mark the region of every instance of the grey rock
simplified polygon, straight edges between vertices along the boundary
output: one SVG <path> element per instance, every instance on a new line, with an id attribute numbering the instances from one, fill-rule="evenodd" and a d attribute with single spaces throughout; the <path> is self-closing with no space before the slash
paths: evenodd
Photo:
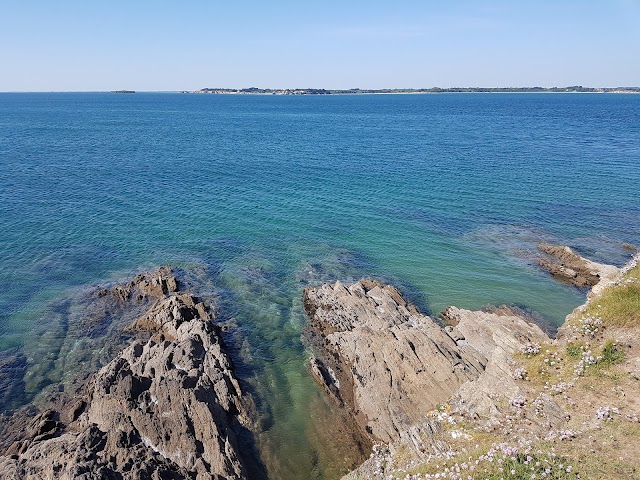
<path id="1" fill-rule="evenodd" d="M 450 307 L 441 314 L 448 325 L 443 327 L 408 303 L 394 287 L 367 280 L 362 280 L 347 286 L 339 282 L 306 289 L 303 295 L 305 308 L 310 317 L 310 326 L 307 336 L 316 355 L 311 362 L 311 371 L 316 379 L 339 403 L 352 412 L 363 435 L 368 435 L 372 442 L 392 443 L 403 439 L 419 455 L 435 448 L 431 441 L 417 442 L 414 429 L 429 426 L 429 413 L 439 404 L 455 400 L 468 416 L 489 418 L 499 412 L 499 406 L 520 391 L 513 377 L 513 362 L 511 356 L 520 346 L 528 342 L 542 342 L 550 339 L 538 326 L 513 313 L 509 308 L 496 309 L 497 313 L 469 311 Z"/>
<path id="2" fill-rule="evenodd" d="M 461 347 L 465 352 L 470 351 L 488 358 L 485 368 L 479 377 L 462 385 L 451 400 L 456 403 L 458 410 L 474 418 L 482 417 L 487 418 L 501 413 L 499 405 L 506 403 L 512 398 L 523 393 L 513 377 L 513 363 L 512 356 L 525 343 L 542 343 L 551 339 L 537 326 L 516 315 L 464 310 L 454 307 L 449 307 L 440 314 L 447 323 L 455 326 L 449 327 L 453 338 L 464 338 L 464 343 Z"/>
<path id="3" fill-rule="evenodd" d="M 395 287 L 368 280 L 362 280 L 348 286 L 338 283 L 303 290 L 304 305 L 311 321 L 307 336 L 318 357 L 312 360 L 312 372 L 317 381 L 327 389 L 337 401 L 352 411 L 363 435 L 374 441 L 390 442 L 399 438 L 401 433 L 422 420 L 436 404 L 447 401 L 461 385 L 480 376 L 488 359 L 476 351 L 459 345 L 430 317 L 422 314 L 412 305 L 406 302 Z"/>
<path id="4" fill-rule="evenodd" d="M 537 248 L 546 255 L 537 261 L 538 265 L 556 278 L 580 288 L 591 287 L 598 284 L 601 279 L 617 272 L 617 268 L 609 265 L 597 263 L 582 257 L 567 246 L 543 244 L 539 244 Z"/>
<path id="5" fill-rule="evenodd" d="M 312 360 L 311 370 L 317 381 L 357 419 L 360 427 L 375 442 L 382 442 L 387 445 L 375 449 L 370 458 L 344 478 L 386 478 L 386 469 L 396 452 L 402 452 L 401 457 L 419 462 L 447 451 L 449 445 L 436 433 L 440 430 L 439 417 L 432 412 L 439 404 L 450 403 L 457 414 L 488 424 L 507 413 L 510 399 L 523 393 L 513 377 L 514 364 L 512 355 L 525 343 L 549 341 L 549 337 L 535 324 L 517 314 L 517 309 L 501 307 L 486 311 L 472 311 L 448 307 L 441 315 L 447 326 L 442 326 L 405 301 L 395 287 L 362 280 L 346 287 L 339 282 L 304 291 L 305 308 L 311 319 L 308 337 L 317 357 Z M 532 424 L 531 428 L 558 426 L 564 422 L 564 411 L 547 395 L 544 399 L 544 426 Z"/>
<path id="6" fill-rule="evenodd" d="M 139 300 L 138 295 L 152 295 L 159 300 L 129 327 L 142 338 L 134 341 L 94 375 L 84 387 L 82 398 L 67 398 L 58 404 L 60 411 L 47 410 L 33 418 L 22 439 L 16 440 L 0 457 L 0 479 L 164 479 L 183 478 L 202 479 L 247 478 L 247 470 L 238 435 L 253 426 L 253 407 L 249 398 L 242 393 L 213 321 L 212 308 L 189 293 L 175 293 L 178 284 L 170 281 L 150 281 L 143 277 L 133 288 L 105 291 L 104 295 L 115 295 L 123 301 Z M 22 420 L 14 419 L 15 426 Z"/>
<path id="7" fill-rule="evenodd" d="M 48 305 L 46 320 L 37 325 L 33 333 L 34 340 L 24 346 L 22 353 L 27 359 L 22 384 L 14 388 L 14 398 L 19 398 L 23 403 L 42 393 L 50 385 L 68 389 L 75 378 L 93 373 L 110 360 L 128 343 L 129 337 L 123 334 L 123 327 L 142 314 L 158 300 L 176 292 L 179 285 L 173 270 L 166 266 L 155 270 L 139 274 L 132 279 L 107 286 L 80 290 L 66 298 L 57 300 Z M 0 363 L 0 389 L 3 374 L 9 367 Z M 0 403 L 4 408 L 18 406 L 16 401 Z"/>

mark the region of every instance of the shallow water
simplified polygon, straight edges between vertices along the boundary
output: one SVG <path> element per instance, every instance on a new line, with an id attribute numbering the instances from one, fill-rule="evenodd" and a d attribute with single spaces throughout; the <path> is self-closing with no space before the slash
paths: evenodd
<path id="1" fill-rule="evenodd" d="M 264 430 L 257 440 L 272 478 L 334 478 L 351 465 L 349 440 L 338 435 L 332 407 L 311 380 L 304 365 L 308 354 L 299 338 L 306 321 L 300 304 L 303 285 L 375 275 L 395 283 L 422 309 L 436 314 L 449 304 L 473 309 L 488 304 L 511 303 L 531 308 L 555 326 L 583 299 L 583 293 L 555 282 L 531 264 L 537 241 L 567 243 L 594 259 L 621 264 L 628 255 L 621 242 L 640 244 L 639 170 L 640 160 L 640 95 L 514 94 L 382 95 L 289 97 L 156 94 L 115 95 L 96 94 L 0 94 L 0 351 L 22 357 L 14 364 L 12 390 L 1 392 L 2 409 L 26 401 L 45 384 L 70 377 L 78 366 L 59 358 L 63 342 L 79 351 L 94 347 L 82 337 L 67 339 L 75 315 L 60 307 L 66 299 L 93 285 L 125 277 L 135 271 L 167 263 L 200 272 L 200 287 L 218 299 L 221 317 L 238 325 L 230 339 L 241 377 L 257 395 Z"/>

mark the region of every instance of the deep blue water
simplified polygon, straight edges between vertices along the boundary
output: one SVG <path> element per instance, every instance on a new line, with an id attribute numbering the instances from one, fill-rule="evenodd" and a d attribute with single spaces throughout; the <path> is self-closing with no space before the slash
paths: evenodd
<path id="1" fill-rule="evenodd" d="M 620 264 L 628 257 L 621 243 L 640 244 L 640 95 L 538 94 L 347 95 L 294 97 L 151 94 L 52 93 L 0 95 L 0 351 L 29 350 L 34 331 L 52 319 L 51 304 L 87 286 L 121 278 L 141 269 L 169 263 L 183 267 L 206 266 L 216 293 L 229 305 L 221 314 L 234 317 L 249 341 L 248 375 L 268 419 L 260 444 L 273 478 L 294 478 L 304 471 L 318 478 L 332 478 L 341 467 L 330 444 L 314 428 L 314 418 L 330 412 L 303 367 L 307 354 L 299 339 L 305 320 L 300 303 L 302 286 L 320 281 L 376 275 L 395 282 L 420 306 L 436 314 L 449 304 L 474 309 L 493 302 L 525 305 L 556 326 L 583 298 L 583 293 L 556 283 L 531 264 L 537 241 L 567 243 L 593 259 Z M 70 362 L 52 367 L 54 379 L 75 367 Z M 42 362 L 37 355 L 27 354 L 30 370 Z"/>

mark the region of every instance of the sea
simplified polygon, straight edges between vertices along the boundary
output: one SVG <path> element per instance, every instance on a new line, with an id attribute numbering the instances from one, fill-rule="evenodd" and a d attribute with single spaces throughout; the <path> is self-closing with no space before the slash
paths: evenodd
<path id="1" fill-rule="evenodd" d="M 535 265 L 538 242 L 565 244 L 594 260 L 621 265 L 632 255 L 622 244 L 640 245 L 640 94 L 527 94 L 321 95 L 313 96 L 69 93 L 4 93 L 0 95 L 0 376 L 5 378 L 0 396 L 0 410 L 7 411 L 37 400 L 39 394 L 81 371 L 79 356 L 60 358 L 63 341 L 90 350 L 94 344 L 73 326 L 81 314 L 60 308 L 64 301 L 95 287 L 130 278 L 133 274 L 167 264 L 183 272 L 197 271 L 203 287 L 217 302 L 219 319 L 232 325 L 228 343 L 242 383 L 254 397 L 262 421 L 255 442 L 271 479 L 335 479 L 352 467 L 357 457 L 335 421 L 335 408 L 314 383 L 306 367 L 310 354 L 302 338 L 307 321 L 301 302 L 302 288 L 336 280 L 347 282 L 366 276 L 393 283 L 418 307 L 435 318 L 448 304 L 470 309 L 503 304 L 520 306 L 551 332 L 585 299 L 585 292 L 555 281 Z"/>

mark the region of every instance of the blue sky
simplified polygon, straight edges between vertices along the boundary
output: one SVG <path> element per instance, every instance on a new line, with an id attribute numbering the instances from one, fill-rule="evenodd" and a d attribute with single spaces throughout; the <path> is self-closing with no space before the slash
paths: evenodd
<path id="1" fill-rule="evenodd" d="M 322 2 L 266 1 L 223 2 L 213 1 L 64 1 L 0 0 L 0 91 L 69 91 L 127 89 L 142 90 L 173 90 L 209 87 L 249 87 L 384 88 L 450 86 L 640 86 L 640 0 L 576 1 L 402 1 L 326 1 Z"/>

